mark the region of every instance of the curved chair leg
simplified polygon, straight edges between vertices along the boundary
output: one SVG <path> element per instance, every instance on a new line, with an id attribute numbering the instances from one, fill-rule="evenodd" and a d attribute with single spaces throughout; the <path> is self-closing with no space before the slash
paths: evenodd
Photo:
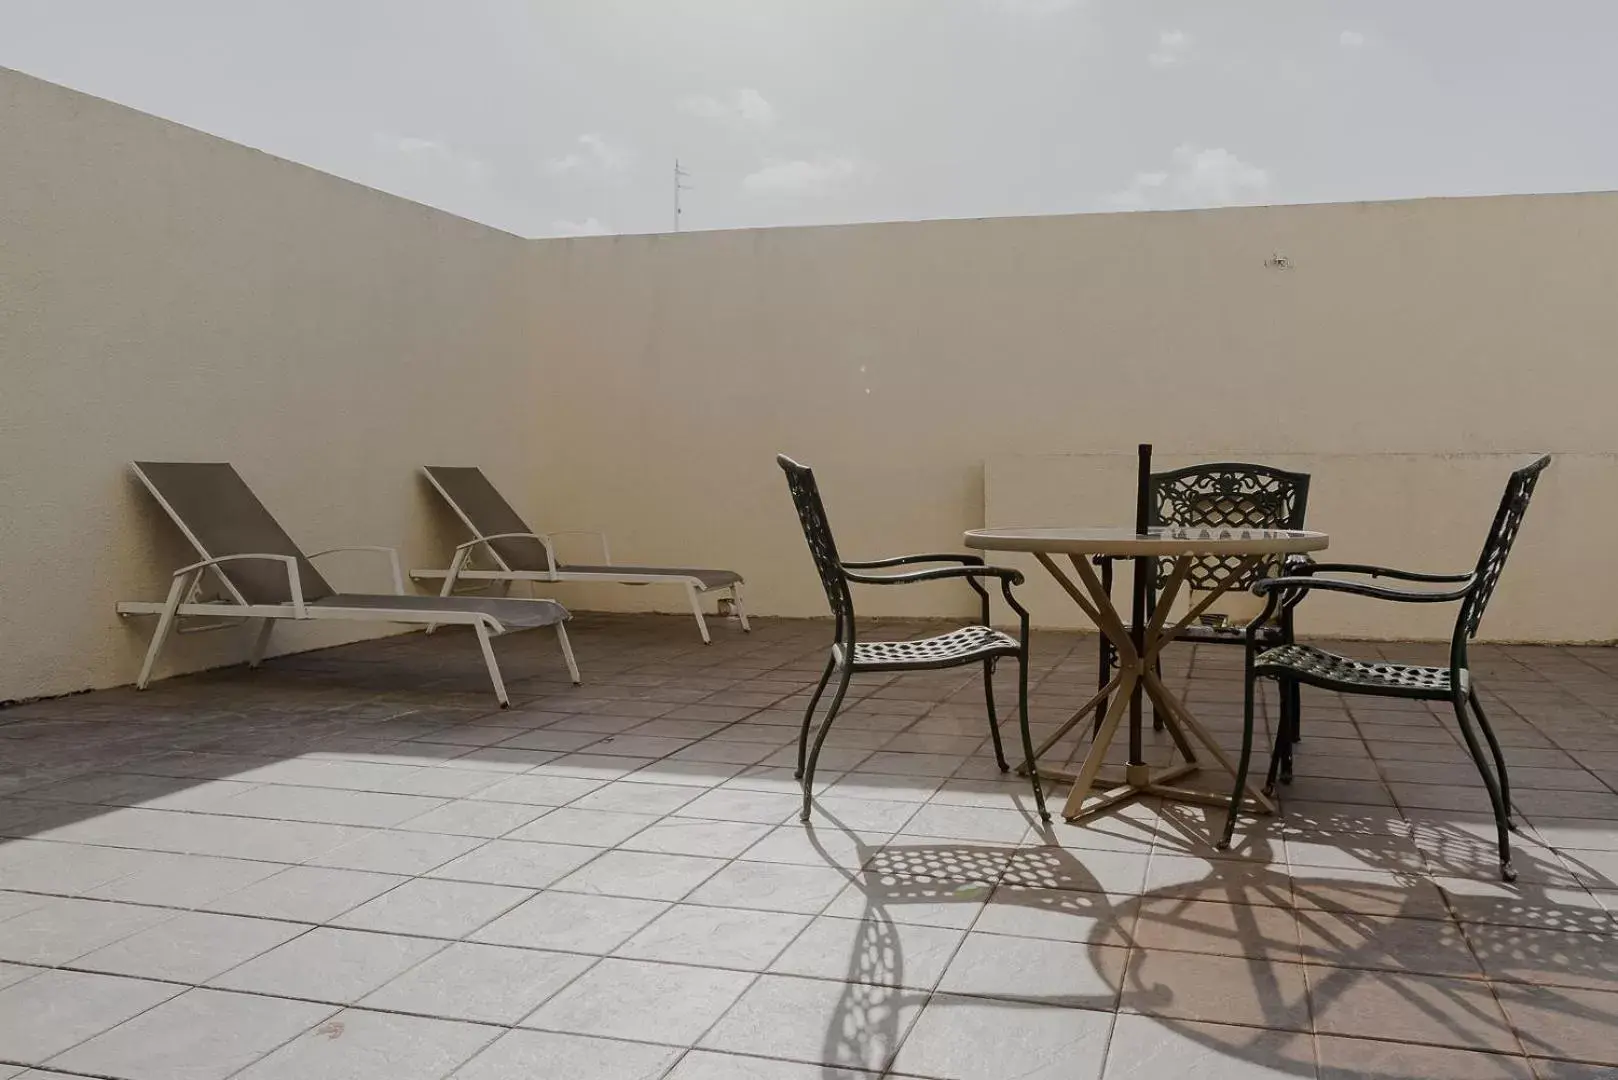
<path id="1" fill-rule="evenodd" d="M 1301 698 L 1300 684 L 1294 679 L 1284 679 L 1279 682 L 1281 712 L 1277 730 L 1285 729 L 1285 739 L 1278 739 L 1277 745 L 1280 751 L 1278 780 L 1285 786 L 1293 783 L 1293 748 L 1298 739 Z"/>
<path id="2" fill-rule="evenodd" d="M 1452 704 L 1466 744 L 1488 792 L 1496 819 L 1501 878 L 1508 883 L 1516 880 L 1517 874 L 1511 863 L 1508 822 L 1508 814 L 1502 801 L 1501 790 L 1485 761 L 1466 707 L 1465 699 L 1457 693 L 1452 699 Z"/>
<path id="3" fill-rule="evenodd" d="M 983 661 L 984 675 L 984 687 L 988 719 L 997 763 L 1000 771 L 1004 773 L 1009 771 L 1009 766 L 1005 757 L 995 704 L 993 688 L 993 677 L 996 661 L 992 658 Z"/>
<path id="4" fill-rule="evenodd" d="M 798 746 L 797 766 L 794 775 L 796 779 L 803 779 L 806 760 L 809 732 L 815 710 L 824 692 L 825 688 L 836 665 L 836 660 L 835 656 L 828 658 L 826 666 L 808 705 L 801 725 Z"/>
<path id="5" fill-rule="evenodd" d="M 1283 714 L 1278 722 L 1271 753 L 1264 792 L 1268 796 L 1273 796 L 1277 783 L 1291 783 L 1291 742 L 1292 728 L 1289 718 Z M 1286 699 L 1285 682 L 1281 684 L 1281 695 L 1284 710 Z"/>
<path id="6" fill-rule="evenodd" d="M 1251 760 L 1254 720 L 1255 677 L 1253 671 L 1253 655 L 1249 647 L 1246 657 L 1244 675 L 1245 690 L 1244 699 L 1244 724 L 1241 750 L 1227 818 L 1222 835 L 1216 846 L 1219 851 L 1228 850 L 1231 846 L 1237 817 L 1241 807 Z"/>
<path id="7" fill-rule="evenodd" d="M 1507 828 L 1517 832 L 1517 826 L 1514 819 L 1507 766 L 1500 746 L 1478 698 L 1475 689 L 1469 689 L 1468 700 L 1491 751 L 1500 788 L 1501 800 L 1505 812 Z"/>
<path id="8" fill-rule="evenodd" d="M 1046 806 L 1041 781 L 1036 766 L 1028 716 L 1028 658 L 1026 645 L 1018 658 L 1019 674 L 1019 726 L 1025 762 L 1033 789 L 1037 813 L 1042 821 L 1049 822 L 1052 816 Z M 1027 640 L 1026 626 L 1023 632 L 1023 642 Z"/>
<path id="9" fill-rule="evenodd" d="M 821 723 L 808 758 L 803 778 L 803 807 L 800 817 L 801 821 L 807 822 L 811 814 L 814 778 L 819 755 L 827 735 L 840 708 L 852 675 L 852 667 L 844 666 L 828 712 Z"/>

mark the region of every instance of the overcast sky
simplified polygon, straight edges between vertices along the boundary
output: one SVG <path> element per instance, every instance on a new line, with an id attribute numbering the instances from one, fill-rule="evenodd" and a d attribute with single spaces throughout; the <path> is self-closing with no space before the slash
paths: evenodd
<path id="1" fill-rule="evenodd" d="M 685 229 L 908 219 L 1618 188 L 1618 3 L 1613 0 L 1161 0 L 0 0 L 0 63 L 526 236 L 671 229 L 675 156 L 688 172 Z"/>

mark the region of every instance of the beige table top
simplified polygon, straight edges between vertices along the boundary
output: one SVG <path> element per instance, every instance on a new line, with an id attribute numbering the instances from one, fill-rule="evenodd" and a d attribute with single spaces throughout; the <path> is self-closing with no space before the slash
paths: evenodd
<path id="1" fill-rule="evenodd" d="M 970 549 L 1045 554 L 1172 557 L 1181 556 L 1292 554 L 1321 550 L 1328 546 L 1329 536 L 1320 532 L 1230 528 L 1155 528 L 1142 535 L 1131 528 L 1081 527 L 1014 527 L 972 530 L 965 533 L 964 544 Z"/>

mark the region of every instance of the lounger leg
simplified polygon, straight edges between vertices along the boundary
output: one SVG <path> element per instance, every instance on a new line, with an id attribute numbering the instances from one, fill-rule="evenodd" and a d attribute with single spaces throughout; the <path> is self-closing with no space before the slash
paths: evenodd
<path id="1" fill-rule="evenodd" d="M 688 581 L 685 585 L 693 612 L 697 622 L 702 639 L 705 644 L 711 644 L 711 638 L 702 608 L 700 595 L 695 586 Z"/>
<path id="2" fill-rule="evenodd" d="M 151 640 L 136 684 L 139 690 L 147 689 L 155 663 L 175 625 L 177 608 L 192 582 L 186 579 L 176 579 L 172 585 Z"/>
<path id="3" fill-rule="evenodd" d="M 743 583 L 737 582 L 730 587 L 731 601 L 743 632 L 750 632 L 750 627 L 743 599 Z"/>
<path id="4" fill-rule="evenodd" d="M 558 640 L 573 686 L 581 685 L 581 678 L 565 627 L 565 622 L 559 620 L 556 624 Z"/>
<path id="5" fill-rule="evenodd" d="M 264 658 L 271 637 L 274 621 L 267 618 L 261 620 L 255 638 L 249 661 L 249 667 L 254 670 L 260 666 Z"/>
<path id="6" fill-rule="evenodd" d="M 484 622 L 480 621 L 475 624 L 475 630 L 497 698 L 502 708 L 509 707 L 510 702 L 500 673 L 487 626 Z"/>

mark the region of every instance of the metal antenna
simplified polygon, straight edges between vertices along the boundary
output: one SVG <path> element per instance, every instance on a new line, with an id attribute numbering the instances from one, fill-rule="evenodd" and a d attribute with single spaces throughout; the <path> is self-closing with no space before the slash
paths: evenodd
<path id="1" fill-rule="evenodd" d="M 681 192 L 691 187 L 681 182 L 690 175 L 681 168 L 677 157 L 674 163 L 673 177 L 674 195 L 674 232 L 679 233 L 681 229 Z"/>

